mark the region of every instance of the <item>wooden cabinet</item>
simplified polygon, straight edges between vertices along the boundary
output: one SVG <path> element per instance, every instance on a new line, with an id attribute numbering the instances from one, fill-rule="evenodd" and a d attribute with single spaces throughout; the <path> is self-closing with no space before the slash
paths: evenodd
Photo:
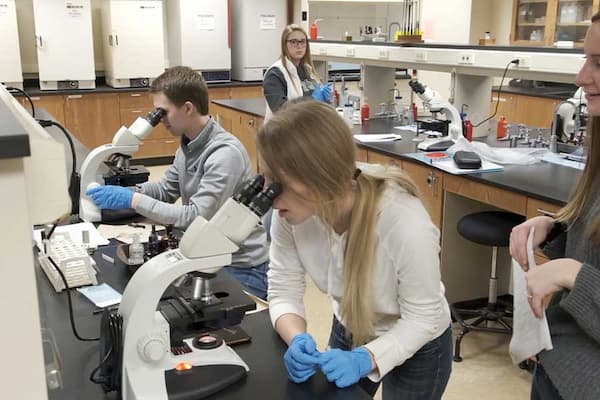
<path id="1" fill-rule="evenodd" d="M 263 97 L 263 90 L 262 86 L 241 86 L 232 88 L 231 94 L 231 98 L 233 99 L 252 98 Z"/>
<path id="2" fill-rule="evenodd" d="M 592 15 L 599 10 L 599 0 L 513 0 L 513 10 L 511 36 L 511 44 L 537 46 L 550 46 L 557 41 L 573 41 L 578 46 L 582 46 L 584 37 Z"/>
<path id="3" fill-rule="evenodd" d="M 42 108 L 46 110 L 50 114 L 62 125 L 65 126 L 65 119 L 64 104 L 65 100 L 63 95 L 49 95 L 47 96 L 31 96 L 32 102 L 36 110 Z M 19 101 L 28 111 L 31 107 L 29 103 L 26 98 L 20 96 Z M 39 118 L 39 117 L 36 113 L 36 117 Z"/>
<path id="4" fill-rule="evenodd" d="M 121 125 L 128 127 L 139 117 L 145 117 L 148 113 L 154 109 L 153 100 L 152 95 L 148 92 L 135 92 L 131 93 L 119 93 L 119 112 Z M 154 128 L 149 136 L 144 140 L 149 140 L 162 138 L 167 139 L 175 139 L 164 126 L 161 122 Z M 133 157 L 137 158 L 143 157 L 138 151 Z M 156 153 L 157 156 L 164 155 L 168 155 L 161 153 Z"/>
<path id="5" fill-rule="evenodd" d="M 234 128 L 232 133 L 242 142 L 248 153 L 254 173 L 259 172 L 259 167 L 257 150 L 256 145 L 256 134 L 263 122 L 262 118 L 243 113 L 240 113 L 239 120 L 239 126 Z"/>
<path id="6" fill-rule="evenodd" d="M 452 193 L 488 204 L 509 211 L 522 215 L 526 215 L 527 198 L 523 195 L 471 180 L 455 175 L 446 174 L 443 181 L 444 190 Z"/>
<path id="7" fill-rule="evenodd" d="M 499 101 L 497 117 L 504 116 L 510 124 L 524 124 L 530 127 L 537 127 L 550 128 L 553 118 L 554 110 L 556 106 L 561 100 L 557 99 L 523 95 L 502 93 L 499 97 Z M 497 92 L 493 92 L 490 113 L 494 112 L 498 96 Z"/>
<path id="8" fill-rule="evenodd" d="M 368 152 L 366 149 L 356 146 L 355 145 L 356 155 L 356 160 L 360 162 L 368 162 Z"/>
<path id="9" fill-rule="evenodd" d="M 404 170 L 415 183 L 420 193 L 421 199 L 431 218 L 434 224 L 440 229 L 442 225 L 443 201 L 443 184 L 444 176 L 442 172 L 433 168 L 409 162 L 403 162 L 402 165 Z"/>
<path id="10" fill-rule="evenodd" d="M 215 109 L 216 105 L 211 102 L 214 100 L 227 99 L 231 99 L 231 87 L 226 87 L 224 88 L 209 88 L 209 114 L 215 116 Z"/>
<path id="11" fill-rule="evenodd" d="M 517 105 L 514 116 L 514 122 L 523 123 L 528 126 L 550 128 L 552 123 L 554 110 L 556 106 L 561 100 L 529 96 L 517 96 L 518 98 L 516 104 Z"/>
<path id="12" fill-rule="evenodd" d="M 560 205 L 554 204 L 531 198 L 528 198 L 527 203 L 526 218 L 529 219 L 537 216 L 544 215 L 553 216 L 561 207 Z M 538 265 L 550 261 L 540 250 L 536 250 L 535 255 L 536 264 Z"/>
<path id="13" fill-rule="evenodd" d="M 120 126 L 120 115 L 118 105 L 118 96 L 114 93 L 106 93 L 102 94 L 87 94 L 65 95 L 65 116 L 66 128 L 71 132 L 87 147 L 91 149 L 103 144 L 109 143 Z"/>
<path id="14" fill-rule="evenodd" d="M 262 124 L 264 119 L 249 114 L 236 111 L 232 109 L 215 104 L 213 104 L 213 116 L 223 128 L 237 137 L 244 146 L 248 154 L 255 173 L 260 171 L 256 146 L 256 133 Z"/>
<path id="15" fill-rule="evenodd" d="M 386 165 L 390 165 L 402 168 L 402 164 L 401 161 L 393 157 L 385 155 L 384 154 L 369 150 L 367 153 L 367 163 Z"/>

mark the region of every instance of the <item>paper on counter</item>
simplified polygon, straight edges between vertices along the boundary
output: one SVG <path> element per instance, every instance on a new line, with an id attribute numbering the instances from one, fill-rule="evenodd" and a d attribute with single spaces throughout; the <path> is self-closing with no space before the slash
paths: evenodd
<path id="1" fill-rule="evenodd" d="M 68 234 L 72 242 L 82 245 L 83 244 L 82 233 L 84 231 L 89 231 L 89 242 L 88 246 L 91 248 L 96 248 L 102 245 L 108 245 L 109 241 L 101 235 L 93 224 L 88 222 L 83 222 L 81 223 L 57 226 L 53 235 L 57 233 Z M 33 236 L 38 249 L 42 249 L 41 233 L 43 229 L 37 229 L 33 231 Z"/>
<path id="2" fill-rule="evenodd" d="M 105 283 L 93 286 L 88 286 L 75 289 L 82 294 L 95 304 L 98 308 L 103 308 L 120 303 L 122 295 L 113 288 Z"/>
<path id="3" fill-rule="evenodd" d="M 390 141 L 401 140 L 401 135 L 397 134 L 355 134 L 354 137 L 357 140 L 363 143 L 374 142 Z"/>
<path id="4" fill-rule="evenodd" d="M 513 259 L 512 261 L 513 291 L 513 332 L 509 347 L 509 352 L 514 363 L 517 364 L 537 354 L 543 350 L 552 350 L 553 347 L 545 312 L 542 319 L 536 318 L 529 305 L 528 294 L 525 277 L 525 273 L 517 261 Z M 529 268 L 537 268 L 535 262 L 533 244 L 534 228 L 531 228 L 527 243 L 527 252 Z"/>
<path id="5" fill-rule="evenodd" d="M 146 243 L 152 230 L 152 224 L 146 223 L 134 223 L 135 226 L 125 225 L 110 225 L 102 224 L 98 226 L 98 230 L 102 236 L 119 240 L 127 244 L 133 243 L 134 234 L 139 234 L 141 243 Z M 165 226 L 154 224 L 157 230 L 165 229 Z"/>

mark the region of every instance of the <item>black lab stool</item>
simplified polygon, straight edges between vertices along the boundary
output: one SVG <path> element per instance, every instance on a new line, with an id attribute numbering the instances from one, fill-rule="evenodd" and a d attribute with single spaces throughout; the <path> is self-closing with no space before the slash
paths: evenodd
<path id="1" fill-rule="evenodd" d="M 470 241 L 486 246 L 492 247 L 492 262 L 489 283 L 489 293 L 487 306 L 479 308 L 460 308 L 459 303 L 450 304 L 451 312 L 455 320 L 461 324 L 462 328 L 455 341 L 455 347 L 454 362 L 462 361 L 460 354 L 460 346 L 463 338 L 469 331 L 482 331 L 495 333 L 512 334 L 512 327 L 507 317 L 508 313 L 505 306 L 499 306 L 497 299 L 497 283 L 496 266 L 498 247 L 508 247 L 511 229 L 525 220 L 523 216 L 508 212 L 486 211 L 466 215 L 458 222 L 457 229 L 461 236 Z M 495 321 L 500 327 L 487 327 L 487 321 Z M 472 322 L 467 321 L 474 318 Z"/>

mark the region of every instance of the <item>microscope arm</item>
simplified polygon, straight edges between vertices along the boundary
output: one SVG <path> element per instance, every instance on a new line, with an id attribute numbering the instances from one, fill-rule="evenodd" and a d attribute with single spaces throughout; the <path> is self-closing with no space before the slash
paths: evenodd
<path id="1" fill-rule="evenodd" d="M 86 191 L 98 185 L 105 184 L 99 171 L 104 161 L 113 154 L 126 154 L 131 155 L 138 151 L 140 141 L 149 135 L 154 127 L 158 124 L 166 112 L 160 108 L 156 108 L 144 118 L 138 117 L 129 128 L 122 126 L 116 133 L 111 143 L 102 145 L 92 150 L 83 161 L 81 169 L 80 190 L 80 202 L 79 213 L 82 220 L 89 222 L 101 221 L 101 211 L 90 198 L 85 195 Z"/>

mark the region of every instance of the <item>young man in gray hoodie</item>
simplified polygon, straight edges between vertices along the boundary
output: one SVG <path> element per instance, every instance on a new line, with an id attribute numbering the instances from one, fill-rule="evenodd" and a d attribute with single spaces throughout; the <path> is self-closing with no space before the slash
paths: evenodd
<path id="1" fill-rule="evenodd" d="M 223 129 L 208 113 L 208 89 L 200 74 L 187 67 L 179 66 L 167 70 L 153 81 L 151 91 L 155 107 L 161 107 L 167 112 L 161 121 L 173 136 L 181 138 L 181 144 L 175 154 L 174 161 L 159 182 L 147 182 L 139 185 L 135 192 L 120 186 L 102 186 L 92 189 L 87 193 L 99 207 L 109 209 L 132 208 L 138 213 L 162 224 L 172 224 L 185 230 L 198 215 L 210 219 L 226 200 L 239 190 L 253 175 L 250 159 L 245 148 L 237 138 Z M 267 289 L 268 246 L 264 226 L 258 226 L 246 240 L 239 244 L 240 250 L 233 254 L 232 265 L 224 268 L 245 286 L 248 291 L 265 300 Z M 181 204 L 174 203 L 181 197 Z"/>

